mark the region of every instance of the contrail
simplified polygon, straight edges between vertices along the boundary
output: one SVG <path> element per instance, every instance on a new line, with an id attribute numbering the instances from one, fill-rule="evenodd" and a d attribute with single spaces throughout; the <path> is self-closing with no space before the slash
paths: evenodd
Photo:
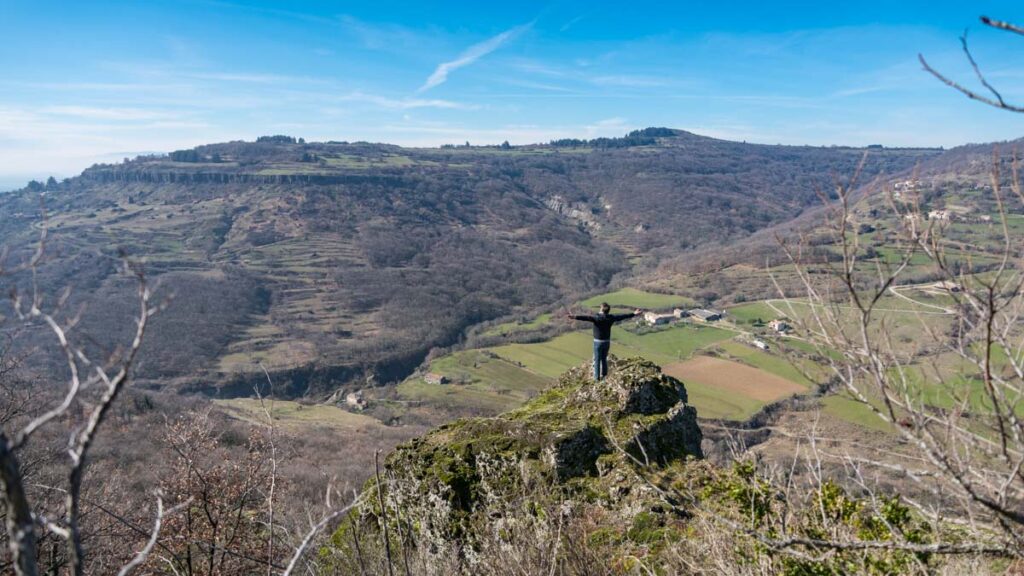
<path id="1" fill-rule="evenodd" d="M 416 92 L 421 93 L 445 82 L 451 72 L 468 65 L 497 49 L 503 44 L 531 27 L 533 23 L 528 23 L 510 29 L 466 49 L 457 59 L 447 62 L 441 63 L 428 78 L 424 84 Z"/>

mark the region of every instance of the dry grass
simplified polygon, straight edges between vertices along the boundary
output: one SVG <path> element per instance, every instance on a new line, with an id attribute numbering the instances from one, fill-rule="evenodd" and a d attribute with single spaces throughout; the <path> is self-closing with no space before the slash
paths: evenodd
<path id="1" fill-rule="evenodd" d="M 806 388 L 794 382 L 762 370 L 731 361 L 705 356 L 700 356 L 690 360 L 665 366 L 663 371 L 686 382 L 692 381 L 720 389 L 727 393 L 751 398 L 765 402 L 771 402 L 787 396 L 806 392 Z"/>

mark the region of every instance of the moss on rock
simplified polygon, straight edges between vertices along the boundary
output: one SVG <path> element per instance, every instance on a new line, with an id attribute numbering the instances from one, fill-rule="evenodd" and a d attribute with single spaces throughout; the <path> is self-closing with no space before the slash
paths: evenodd
<path id="1" fill-rule="evenodd" d="M 416 542 L 436 542 L 438 549 L 453 539 L 462 539 L 471 550 L 474 540 L 474 531 L 507 515 L 509 506 L 522 505 L 542 508 L 540 500 L 572 501 L 578 505 L 594 506 L 618 518 L 629 539 L 645 543 L 664 529 L 667 519 L 642 516 L 659 506 L 659 497 L 636 471 L 636 462 L 648 462 L 665 470 L 686 466 L 687 459 L 700 458 L 701 433 L 694 408 L 686 404 L 687 396 L 683 382 L 662 373 L 657 365 L 641 359 L 613 360 L 609 377 L 600 383 L 590 380 L 584 367 L 574 368 L 562 375 L 557 384 L 517 410 L 492 418 L 473 418 L 454 421 L 397 448 L 385 461 L 384 494 L 391 521 L 400 521 L 416 533 Z M 355 515 L 371 528 L 378 525 L 380 510 L 374 494 Z"/>

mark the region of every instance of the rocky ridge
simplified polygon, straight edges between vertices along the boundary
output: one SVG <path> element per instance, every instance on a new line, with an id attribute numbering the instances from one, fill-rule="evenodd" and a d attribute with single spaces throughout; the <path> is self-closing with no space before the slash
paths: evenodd
<path id="1" fill-rule="evenodd" d="M 382 471 L 365 485 L 360 507 L 335 535 L 333 542 L 340 550 L 351 546 L 352 529 L 364 533 L 379 527 L 382 513 L 398 534 L 404 525 L 418 545 L 442 555 L 449 553 L 454 542 L 469 564 L 478 543 L 497 532 L 506 533 L 523 522 L 523 506 L 536 511 L 556 501 L 566 514 L 586 514 L 587 509 L 605 515 L 604 525 L 621 525 L 626 533 L 639 522 L 656 531 L 672 522 L 674 513 L 664 506 L 661 493 L 649 480 L 649 470 L 656 470 L 664 481 L 687 474 L 687 467 L 700 465 L 702 436 L 695 407 L 688 405 L 685 384 L 661 372 L 661 368 L 643 359 L 613 360 L 609 378 L 594 383 L 583 366 L 564 373 L 557 385 L 519 409 L 494 418 L 474 418 L 455 421 L 397 448 L 385 461 Z"/>

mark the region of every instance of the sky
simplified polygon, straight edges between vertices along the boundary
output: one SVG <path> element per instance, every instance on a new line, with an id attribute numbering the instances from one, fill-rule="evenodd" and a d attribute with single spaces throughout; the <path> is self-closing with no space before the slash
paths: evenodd
<path id="1" fill-rule="evenodd" d="M 255 2 L 207 0 L 88 1 L 0 0 L 0 190 L 22 186 L 30 178 L 71 177 L 93 163 L 269 134 L 285 134 L 308 139 L 385 142 L 413 146 L 545 142 L 555 138 L 613 136 L 646 126 L 665 126 L 721 138 L 771 144 L 941 146 L 1024 137 L 1024 117 L 971 102 L 925 73 L 916 58 L 922 53 L 934 67 L 972 87 L 978 86 L 958 40 L 965 31 L 977 62 L 1007 99 L 1024 103 L 1024 37 L 980 25 L 980 15 L 1024 24 L 1024 3 L 1007 1 L 917 2 L 618 1 L 414 2 Z"/>

